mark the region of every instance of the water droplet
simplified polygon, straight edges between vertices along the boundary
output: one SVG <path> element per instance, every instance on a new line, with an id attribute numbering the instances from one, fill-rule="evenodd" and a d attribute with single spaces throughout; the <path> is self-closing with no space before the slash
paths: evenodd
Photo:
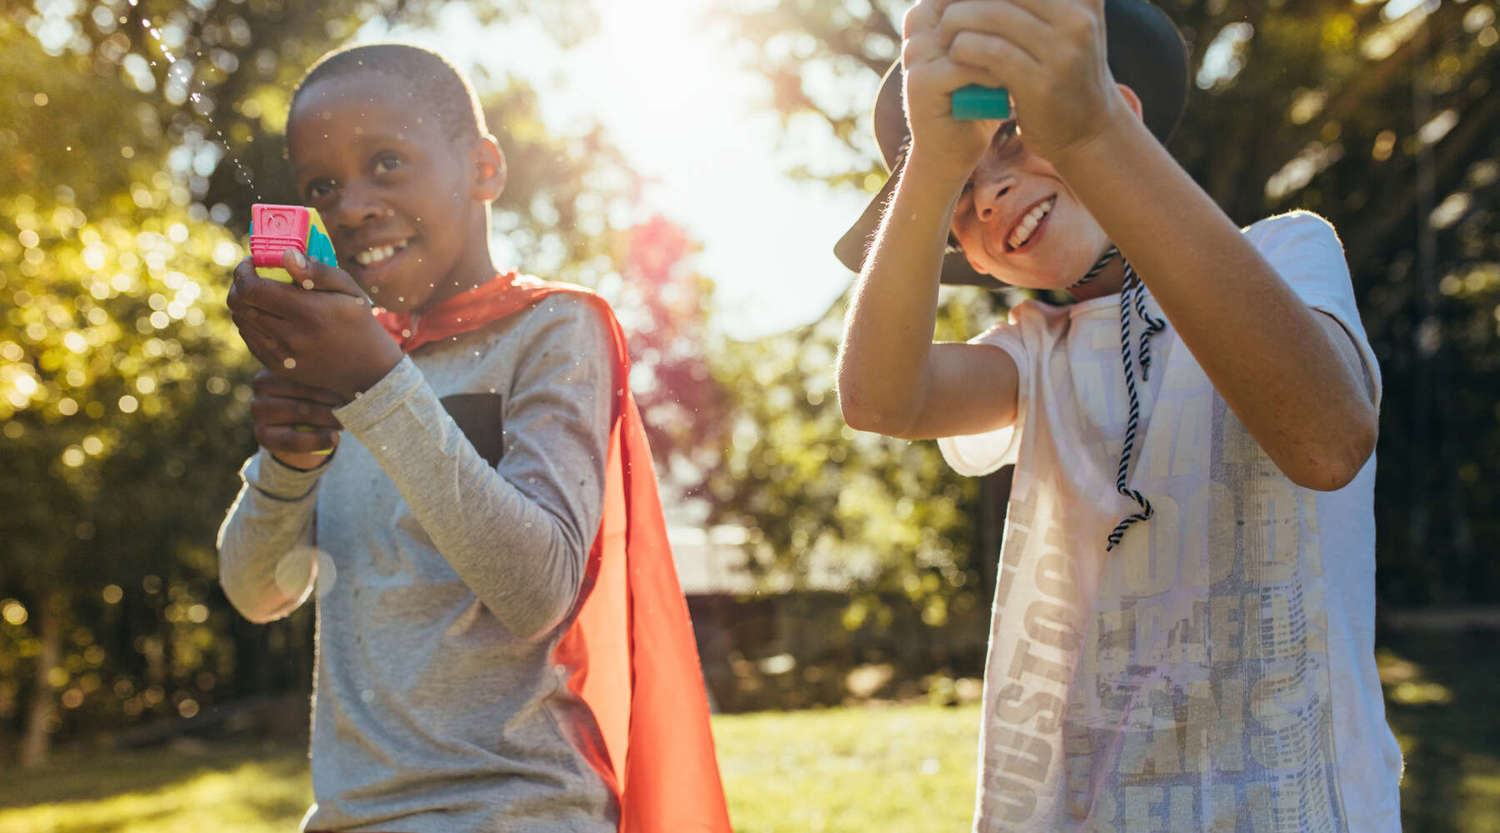
<path id="1" fill-rule="evenodd" d="M 289 596 L 300 596 L 308 584 L 316 557 L 315 550 L 307 547 L 297 547 L 287 553 L 277 561 L 273 571 L 273 580 L 277 588 L 283 593 Z"/>
<path id="2" fill-rule="evenodd" d="M 319 550 L 316 557 L 317 561 L 317 573 L 315 593 L 320 600 L 326 597 L 333 588 L 337 580 L 337 568 L 331 556 L 327 553 Z"/>

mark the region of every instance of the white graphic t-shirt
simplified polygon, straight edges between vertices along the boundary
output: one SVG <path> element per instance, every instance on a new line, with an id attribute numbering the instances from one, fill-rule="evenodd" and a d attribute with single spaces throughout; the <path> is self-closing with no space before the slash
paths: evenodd
<path id="1" fill-rule="evenodd" d="M 1151 339 L 1150 378 L 1136 381 L 1141 400 L 1137 446 L 1128 484 L 1152 502 L 1155 516 L 1128 528 L 1119 546 L 1106 553 L 1107 537 L 1117 522 L 1138 509 L 1114 487 L 1129 410 L 1121 360 L 1119 295 L 1061 307 L 1027 301 L 1011 310 L 1009 319 L 973 340 L 1007 350 L 1020 369 L 1018 421 L 1011 429 L 938 440 L 943 455 L 958 472 L 977 476 L 1014 461 L 1016 469 L 1003 540 L 986 669 L 975 830 L 1111 833 L 1394 833 L 1399 830 L 1400 751 L 1388 727 L 1374 661 L 1374 458 L 1346 488 L 1328 493 L 1299 488 L 1280 473 L 1224 402 L 1170 325 Z M 1331 225 L 1314 214 L 1298 212 L 1260 221 L 1244 233 L 1305 303 L 1337 319 L 1357 345 L 1379 400 L 1380 374 L 1356 309 L 1342 248 Z M 1144 324 L 1134 319 L 1133 342 Z"/>

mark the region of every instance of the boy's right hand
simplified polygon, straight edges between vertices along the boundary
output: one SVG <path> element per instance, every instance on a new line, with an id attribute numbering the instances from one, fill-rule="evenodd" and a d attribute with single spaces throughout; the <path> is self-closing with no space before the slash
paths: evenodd
<path id="1" fill-rule="evenodd" d="M 990 84 L 994 81 L 982 71 L 953 61 L 940 29 L 943 12 L 954 0 L 920 0 L 904 16 L 902 60 L 904 76 L 904 100 L 912 141 L 907 164 L 917 157 L 925 170 L 958 184 L 967 182 L 1001 123 L 997 120 L 960 120 L 953 118 L 951 98 L 954 91 L 968 84 Z"/>
<path id="2" fill-rule="evenodd" d="M 310 470 L 321 466 L 338 443 L 341 426 L 331 411 L 342 402 L 336 394 L 289 380 L 263 369 L 252 380 L 254 395 L 250 404 L 256 442 L 282 463 L 297 469 Z"/>

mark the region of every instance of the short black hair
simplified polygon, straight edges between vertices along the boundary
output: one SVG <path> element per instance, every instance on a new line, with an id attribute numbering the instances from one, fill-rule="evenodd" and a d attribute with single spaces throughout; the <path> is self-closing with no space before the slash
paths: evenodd
<path id="1" fill-rule="evenodd" d="M 482 108 L 474 87 L 460 70 L 436 52 L 415 45 L 400 43 L 377 43 L 345 47 L 328 52 L 316 61 L 299 82 L 293 95 L 289 111 L 294 110 L 301 95 L 316 82 L 368 72 L 385 74 L 404 80 L 437 117 L 440 125 L 452 140 L 476 139 L 488 133 Z"/>

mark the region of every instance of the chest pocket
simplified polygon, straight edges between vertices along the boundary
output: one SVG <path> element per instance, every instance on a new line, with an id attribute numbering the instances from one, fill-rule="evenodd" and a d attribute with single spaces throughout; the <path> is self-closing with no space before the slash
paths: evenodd
<path id="1" fill-rule="evenodd" d="M 484 393 L 450 395 L 439 399 L 445 409 L 475 449 L 492 467 L 498 464 L 504 453 L 503 420 L 503 400 L 499 394 Z"/>

